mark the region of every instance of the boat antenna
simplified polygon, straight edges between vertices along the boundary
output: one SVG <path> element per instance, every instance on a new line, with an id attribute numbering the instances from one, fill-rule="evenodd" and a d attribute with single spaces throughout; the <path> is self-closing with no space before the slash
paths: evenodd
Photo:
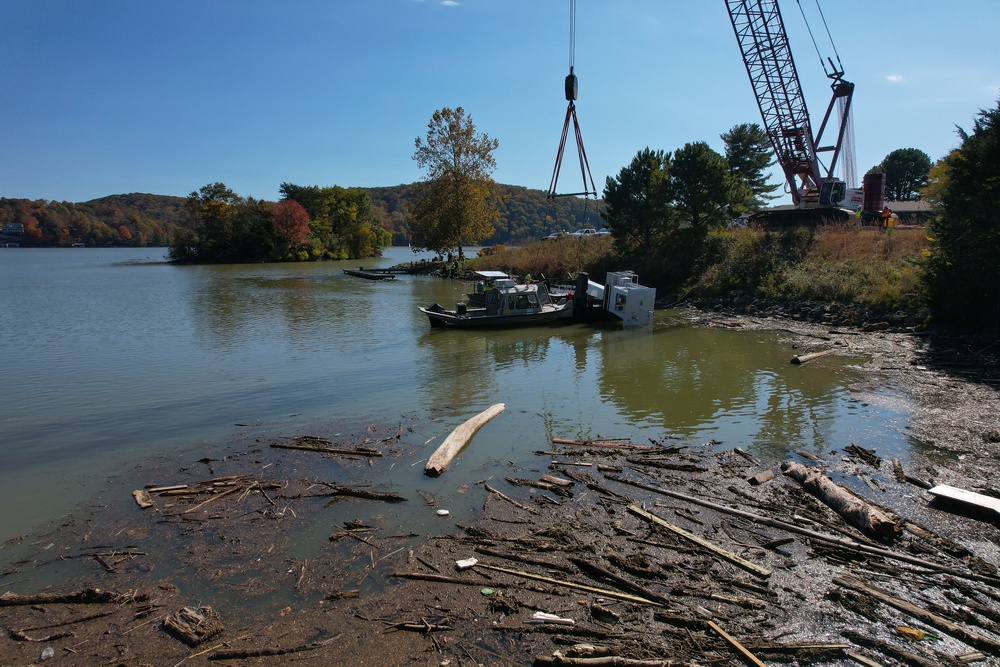
<path id="1" fill-rule="evenodd" d="M 564 82 L 564 90 L 568 104 L 555 164 L 547 195 L 549 200 L 563 196 L 596 196 L 597 194 L 590 169 L 576 112 L 575 102 L 578 95 L 578 81 L 575 71 L 576 0 L 570 0 L 569 64 L 569 72 Z M 583 192 L 557 194 L 556 190 L 570 125 L 572 121 L 583 183 Z"/>

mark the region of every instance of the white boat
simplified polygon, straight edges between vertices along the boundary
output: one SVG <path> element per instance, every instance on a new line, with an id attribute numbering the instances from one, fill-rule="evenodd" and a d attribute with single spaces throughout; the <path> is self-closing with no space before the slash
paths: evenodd
<path id="1" fill-rule="evenodd" d="M 459 303 L 455 310 L 447 310 L 438 304 L 418 309 L 428 317 L 432 327 L 481 328 L 518 327 L 545 324 L 572 317 L 573 306 L 571 301 L 564 299 L 554 302 L 544 284 L 519 285 L 509 278 L 494 279 L 493 287 L 485 291 L 485 308 L 468 308 L 466 303 Z"/>

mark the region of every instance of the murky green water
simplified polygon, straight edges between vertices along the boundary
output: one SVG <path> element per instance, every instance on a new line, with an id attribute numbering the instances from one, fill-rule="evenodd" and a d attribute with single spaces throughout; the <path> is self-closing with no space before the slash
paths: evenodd
<path id="1" fill-rule="evenodd" d="M 459 301 L 468 286 L 456 281 L 404 276 L 392 283 L 368 282 L 341 273 L 362 263 L 345 263 L 179 267 L 162 262 L 163 250 L 0 250 L 0 338 L 2 342 L 0 436 L 0 507 L 4 507 L 0 543 L 37 527 L 109 487 L 109 476 L 122 485 L 134 463 L 150 458 L 203 456 L 213 443 L 252 427 L 263 438 L 301 434 L 309 425 L 342 421 L 406 424 L 414 460 L 399 460 L 368 476 L 410 496 L 418 488 L 432 489 L 451 504 L 454 521 L 468 520 L 478 507 L 458 487 L 513 468 L 538 468 L 543 462 L 533 452 L 546 449 L 551 438 L 629 437 L 641 442 L 670 435 L 694 444 L 713 440 L 749 451 L 821 450 L 854 444 L 905 453 L 906 404 L 880 408 L 853 400 L 846 387 L 861 379 L 850 360 L 828 357 L 801 367 L 787 363 L 796 352 L 781 334 L 691 328 L 675 313 L 659 311 L 651 328 L 622 330 L 577 324 L 491 332 L 432 330 L 416 306 Z M 456 425 L 497 401 L 506 403 L 508 411 L 485 428 L 442 479 L 428 480 L 417 463 Z M 387 266 L 413 257 L 406 249 L 394 249 L 386 259 L 362 262 L 367 266 Z M 404 523 L 427 513 L 414 505 L 393 510 Z"/>

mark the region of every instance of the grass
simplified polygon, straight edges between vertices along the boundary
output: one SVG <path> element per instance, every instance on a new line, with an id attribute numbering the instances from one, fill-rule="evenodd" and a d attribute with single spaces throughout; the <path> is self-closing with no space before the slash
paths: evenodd
<path id="1" fill-rule="evenodd" d="M 769 234 L 756 230 L 729 230 L 715 233 L 711 242 L 716 252 L 696 281 L 694 293 L 703 298 L 737 292 L 768 301 L 809 301 L 851 303 L 887 310 L 922 308 L 927 302 L 919 266 L 929 246 L 924 229 L 891 229 L 887 232 L 876 229 L 826 225 L 810 231 L 802 230 Z"/>
<path id="2" fill-rule="evenodd" d="M 534 278 L 571 279 L 581 272 L 587 272 L 593 275 L 613 269 L 612 265 L 613 249 L 611 236 L 577 238 L 570 237 L 557 240 L 532 242 L 516 247 L 507 247 L 488 256 L 473 259 L 468 267 L 477 270 L 502 270 L 520 277 L 529 274 Z"/>
<path id="3" fill-rule="evenodd" d="M 708 236 L 703 255 L 682 291 L 700 299 L 740 295 L 768 302 L 810 301 L 860 305 L 881 310 L 917 310 L 926 306 L 927 298 L 920 268 L 929 246 L 925 229 L 891 229 L 885 233 L 877 228 L 832 225 L 772 231 L 737 229 L 715 231 Z M 503 270 L 520 277 L 570 279 L 583 270 L 599 279 L 608 270 L 633 269 L 640 271 L 640 279 L 662 290 L 664 300 L 678 285 L 656 285 L 654 275 L 669 275 L 668 269 L 679 261 L 670 257 L 669 247 L 657 255 L 641 259 L 645 267 L 625 266 L 615 253 L 611 236 L 595 238 L 569 238 L 506 248 L 472 261 L 469 268 Z"/>

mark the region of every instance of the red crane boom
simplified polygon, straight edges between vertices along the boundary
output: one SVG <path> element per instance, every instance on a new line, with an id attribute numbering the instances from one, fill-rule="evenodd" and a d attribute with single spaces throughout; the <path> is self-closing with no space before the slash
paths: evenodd
<path id="1" fill-rule="evenodd" d="M 818 133 L 814 134 L 777 0 L 725 0 L 734 30 L 766 130 L 791 192 L 792 199 L 797 208 L 837 206 L 844 197 L 846 184 L 833 176 L 844 142 L 855 84 L 843 79 L 844 72 L 828 58 L 832 71 L 827 73 L 833 94 Z M 838 108 L 837 135 L 833 144 L 824 146 L 820 142 L 836 107 Z M 820 153 L 830 153 L 829 164 L 824 171 L 819 159 Z"/>

